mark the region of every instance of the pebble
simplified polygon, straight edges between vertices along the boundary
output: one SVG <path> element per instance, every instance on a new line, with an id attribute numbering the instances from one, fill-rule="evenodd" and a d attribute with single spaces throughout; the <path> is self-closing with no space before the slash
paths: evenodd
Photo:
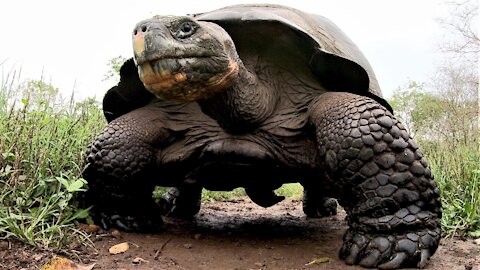
<path id="1" fill-rule="evenodd" d="M 9 243 L 6 241 L 0 241 L 0 251 L 3 251 L 8 249 L 9 247 Z"/>
<path id="2" fill-rule="evenodd" d="M 256 266 L 259 267 L 264 267 L 265 265 L 265 263 L 257 262 L 253 264 Z"/>
<path id="3" fill-rule="evenodd" d="M 113 236 L 115 238 L 121 238 L 122 236 L 121 232 L 119 230 L 115 229 L 111 232 L 111 236 Z"/>

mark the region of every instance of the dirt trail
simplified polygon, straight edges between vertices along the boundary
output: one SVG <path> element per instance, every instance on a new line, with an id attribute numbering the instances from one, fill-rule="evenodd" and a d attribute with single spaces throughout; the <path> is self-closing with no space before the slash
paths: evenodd
<path id="1" fill-rule="evenodd" d="M 86 264 L 96 262 L 94 269 L 136 269 L 140 270 L 161 269 L 183 270 L 188 269 L 222 270 L 277 269 L 323 269 L 336 270 L 363 269 L 359 267 L 346 266 L 337 256 L 342 243 L 342 236 L 346 228 L 344 211 L 333 217 L 319 219 L 306 219 L 301 209 L 301 202 L 289 200 L 267 209 L 257 206 L 248 199 L 239 199 L 229 202 L 213 202 L 204 204 L 201 211 L 193 221 L 183 221 L 171 219 L 166 219 L 166 231 L 157 235 L 147 235 L 122 233 L 120 238 L 106 236 L 95 242 L 98 253 L 87 251 L 82 252 L 73 260 Z M 426 269 L 451 270 L 480 270 L 480 245 L 476 245 L 472 239 L 444 239 L 439 249 Z M 0 252 L 0 269 L 37 269 L 52 255 L 31 251 L 17 244 L 9 249 Z M 128 242 L 130 246 L 129 250 L 123 254 L 111 255 L 107 252 L 109 247 L 122 242 Z M 330 258 L 334 261 L 311 265 L 305 265 L 318 258 Z M 140 261 L 136 265 L 135 260 Z"/>

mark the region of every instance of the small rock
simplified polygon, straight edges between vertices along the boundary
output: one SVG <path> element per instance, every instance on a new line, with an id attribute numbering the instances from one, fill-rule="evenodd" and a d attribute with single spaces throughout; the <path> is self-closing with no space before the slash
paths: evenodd
<path id="1" fill-rule="evenodd" d="M 121 238 L 122 236 L 121 232 L 119 230 L 115 229 L 109 234 L 115 238 Z"/>
<path id="2" fill-rule="evenodd" d="M 0 251 L 3 251 L 9 249 L 9 245 L 8 241 L 0 241 Z"/>
<path id="3" fill-rule="evenodd" d="M 133 259 L 132 263 L 138 265 L 144 263 L 149 263 L 149 261 L 139 257 L 137 257 Z"/>
<path id="4" fill-rule="evenodd" d="M 75 250 L 80 248 L 81 247 L 81 243 L 78 241 L 73 241 L 73 242 L 68 245 L 70 246 L 68 246 L 70 250 Z"/>
<path id="5" fill-rule="evenodd" d="M 259 267 L 265 267 L 265 263 L 257 262 L 253 264 L 256 266 Z"/>
<path id="6" fill-rule="evenodd" d="M 184 247 L 184 248 L 188 249 L 192 249 L 193 247 L 193 245 L 189 243 L 183 245 Z"/>
<path id="7" fill-rule="evenodd" d="M 474 243 L 478 245 L 480 245 L 480 238 L 478 238 L 474 240 Z"/>
<path id="8" fill-rule="evenodd" d="M 101 228 L 97 225 L 93 225 L 83 224 L 85 225 L 80 225 L 79 229 L 82 231 L 89 233 L 95 233 L 99 232 Z"/>

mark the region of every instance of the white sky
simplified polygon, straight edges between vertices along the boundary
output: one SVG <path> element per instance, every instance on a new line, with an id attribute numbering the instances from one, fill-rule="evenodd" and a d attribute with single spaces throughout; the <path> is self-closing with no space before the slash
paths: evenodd
<path id="1" fill-rule="evenodd" d="M 131 58 L 132 52 L 130 36 L 134 25 L 139 21 L 157 14 L 168 15 L 181 15 L 211 10 L 228 5 L 242 3 L 274 3 L 287 5 L 295 8 L 327 17 L 339 26 L 361 49 L 374 69 L 385 96 L 390 97 L 394 89 L 405 84 L 410 80 L 428 81 L 436 65 L 442 63 L 437 48 L 443 33 L 439 25 L 435 20 L 448 14 L 442 0 L 320 0 L 315 1 L 299 0 L 294 1 L 250 0 L 199 1 L 187 0 L 130 0 L 126 1 L 102 0 L 67 1 L 37 0 L 16 0 L 3 2 L 0 8 L 0 62 L 3 75 L 21 68 L 23 79 L 39 79 L 43 71 L 44 78 L 67 95 L 74 89 L 77 97 L 101 97 L 112 86 L 113 82 L 101 82 L 108 69 L 107 64 L 110 59 L 119 55 Z"/>

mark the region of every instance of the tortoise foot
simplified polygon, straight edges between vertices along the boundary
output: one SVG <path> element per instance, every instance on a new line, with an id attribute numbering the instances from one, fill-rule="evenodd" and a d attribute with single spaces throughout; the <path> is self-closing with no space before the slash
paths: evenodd
<path id="1" fill-rule="evenodd" d="M 350 265 L 357 264 L 366 268 L 393 269 L 412 267 L 424 268 L 430 258 L 434 253 L 438 247 L 440 236 L 440 230 L 436 229 L 432 230 L 428 229 L 424 229 L 417 231 L 411 231 L 398 234 L 378 234 L 361 232 L 349 229 L 344 236 L 344 243 L 340 252 L 340 258 Z"/>
<path id="2" fill-rule="evenodd" d="M 304 188 L 303 205 L 303 211 L 307 217 L 312 218 L 317 218 L 333 216 L 337 215 L 337 201 L 333 198 L 332 198 L 315 193 L 315 189 L 310 189 Z"/>
<path id="3" fill-rule="evenodd" d="M 187 219 L 191 218 L 198 213 L 201 207 L 201 196 L 202 188 L 194 187 L 183 187 L 179 188 L 173 187 L 166 192 L 161 196 L 159 203 L 161 210 L 161 215 L 166 215 L 171 217 Z"/>

